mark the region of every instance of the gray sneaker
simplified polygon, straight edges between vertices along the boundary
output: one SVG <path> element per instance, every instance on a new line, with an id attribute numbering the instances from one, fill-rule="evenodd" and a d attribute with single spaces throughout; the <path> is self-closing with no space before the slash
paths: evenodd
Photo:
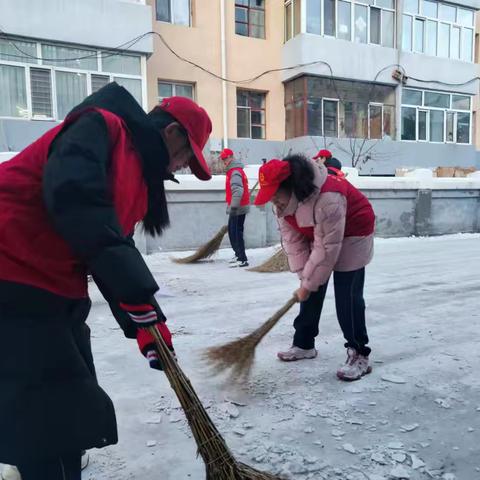
<path id="1" fill-rule="evenodd" d="M 277 353 L 277 357 L 281 360 L 285 362 L 296 361 L 306 359 L 312 359 L 316 358 L 318 352 L 315 348 L 311 349 L 303 349 L 296 346 L 291 346 L 288 350 L 279 352 Z"/>
<path id="2" fill-rule="evenodd" d="M 347 348 L 347 359 L 345 363 L 337 372 L 337 377 L 342 380 L 347 381 L 353 381 L 358 380 L 367 374 L 371 373 L 372 368 L 369 364 L 369 357 L 360 354 L 353 348 Z"/>

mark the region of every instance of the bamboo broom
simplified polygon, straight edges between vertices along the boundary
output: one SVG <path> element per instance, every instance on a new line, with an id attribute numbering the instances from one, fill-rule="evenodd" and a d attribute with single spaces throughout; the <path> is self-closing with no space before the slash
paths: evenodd
<path id="1" fill-rule="evenodd" d="M 220 346 L 208 348 L 205 354 L 205 358 L 212 366 L 217 373 L 230 369 L 230 376 L 231 380 L 243 380 L 249 377 L 254 360 L 256 347 L 267 334 L 290 309 L 294 304 L 298 302 L 297 297 L 295 295 L 271 317 L 259 327 L 248 335 Z"/>
<path id="2" fill-rule="evenodd" d="M 206 480 L 283 480 L 279 477 L 266 472 L 262 472 L 236 460 L 206 411 L 188 379 L 169 350 L 157 329 L 153 326 L 148 329 L 154 339 L 164 371 L 172 388 L 175 392 L 185 413 L 187 420 L 196 442 L 199 454 L 201 455 L 206 467 Z"/>
<path id="3" fill-rule="evenodd" d="M 223 225 L 213 238 L 204 244 L 199 247 L 193 254 L 187 257 L 181 258 L 176 258 L 172 259 L 175 263 L 182 264 L 187 264 L 192 263 L 209 258 L 218 251 L 224 237 L 228 230 L 228 225 Z M 251 197 L 256 188 L 258 184 L 258 180 L 249 193 Z"/>
<path id="4" fill-rule="evenodd" d="M 266 260 L 266 261 L 259 265 L 248 269 L 250 271 L 264 273 L 275 273 L 280 272 L 289 271 L 289 267 L 288 260 L 287 256 L 282 247 Z"/>

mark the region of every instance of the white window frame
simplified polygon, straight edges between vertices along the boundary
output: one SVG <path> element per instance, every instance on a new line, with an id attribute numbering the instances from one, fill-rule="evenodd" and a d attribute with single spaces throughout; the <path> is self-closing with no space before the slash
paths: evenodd
<path id="1" fill-rule="evenodd" d="M 322 98 L 322 136 L 326 137 L 325 136 L 325 130 L 324 125 L 325 113 L 324 102 L 327 101 L 335 102 L 336 104 L 337 129 L 337 136 L 331 138 L 339 138 L 340 127 L 339 108 L 339 104 L 340 100 L 335 98 L 323 97 Z"/>
<path id="2" fill-rule="evenodd" d="M 42 59 L 42 51 L 41 47 L 42 43 L 57 46 L 65 46 L 70 47 L 70 45 L 64 45 L 60 43 L 35 41 L 30 39 L 25 40 L 36 44 L 36 54 L 37 58 L 36 63 L 29 63 L 15 60 L 13 61 L 0 59 L 0 64 L 21 67 L 24 69 L 26 88 L 28 116 L 20 117 L 2 116 L 1 119 L 46 121 L 62 121 L 63 119 L 58 117 L 58 108 L 55 73 L 57 71 L 72 73 L 86 74 L 86 92 L 88 97 L 92 92 L 91 75 L 101 75 L 109 78 L 110 83 L 116 78 L 122 78 L 140 80 L 142 85 L 142 95 L 143 107 L 146 107 L 146 95 L 144 89 L 145 80 L 142 72 L 138 75 L 122 73 L 104 72 L 102 68 L 101 56 L 103 49 L 94 49 L 97 53 L 97 70 L 75 69 L 63 66 L 45 65 Z M 34 116 L 33 112 L 30 68 L 36 68 L 50 71 L 52 95 L 52 117 L 46 117 Z M 92 47 L 78 46 L 78 48 L 85 48 L 92 50 Z M 144 55 L 133 55 L 139 57 L 142 62 Z M 15 42 L 16 38 L 12 38 L 11 41 Z M 130 52 L 121 53 L 128 55 Z M 19 41 L 24 39 L 17 39 Z"/>
<path id="3" fill-rule="evenodd" d="M 420 0 L 420 6 L 419 13 L 415 14 L 405 11 L 400 13 L 404 16 L 408 16 L 412 18 L 412 48 L 411 52 L 416 53 L 422 53 L 426 55 L 428 38 L 426 34 L 426 29 L 427 21 L 431 21 L 437 23 L 437 51 L 435 56 L 441 58 L 445 58 L 468 63 L 475 63 L 475 11 L 474 14 L 474 25 L 470 26 L 463 25 L 458 22 L 458 9 L 472 10 L 466 7 L 462 7 L 455 5 L 450 5 L 456 8 L 456 21 L 454 22 L 440 19 L 437 14 L 437 18 L 426 16 L 423 12 L 423 0 Z M 438 53 L 439 49 L 440 29 L 440 24 L 445 24 L 449 26 L 450 35 L 449 36 L 449 52 L 447 57 L 441 57 Z M 419 52 L 415 50 L 415 38 L 416 34 L 415 23 L 416 19 L 422 20 L 425 22 L 424 35 L 424 52 Z M 469 30 L 473 32 L 471 49 L 472 53 L 472 58 L 468 60 L 463 59 L 463 42 L 464 30 Z M 459 59 L 452 58 L 452 51 L 451 47 L 452 31 L 453 27 L 456 27 L 460 29 L 460 38 Z M 443 3 L 448 3 L 439 1 L 438 4 Z M 400 47 L 403 49 L 402 41 Z M 407 52 L 411 50 L 403 50 Z"/>
<path id="4" fill-rule="evenodd" d="M 155 13 L 155 21 L 158 22 L 166 24 L 175 25 L 186 27 L 192 27 L 192 4 L 191 0 L 188 0 L 189 14 L 189 24 L 187 25 L 176 23 L 174 17 L 174 11 L 173 4 L 176 0 L 167 0 L 169 1 L 171 16 L 171 20 L 169 21 L 161 20 L 157 19 L 157 9 L 156 0 L 153 1 L 155 1 L 154 5 Z"/>
<path id="5" fill-rule="evenodd" d="M 422 93 L 422 105 L 416 105 L 400 102 L 400 118 L 402 114 L 401 111 L 402 107 L 412 108 L 416 108 L 416 113 L 415 140 L 401 140 L 401 123 L 400 126 L 400 141 L 405 142 L 415 142 L 439 144 L 472 145 L 473 111 L 473 96 L 462 92 L 451 92 L 431 90 L 427 89 L 425 90 L 417 88 L 408 87 L 407 90 L 418 91 Z M 440 111 L 444 112 L 443 135 L 443 141 L 430 141 L 430 111 Z M 469 125 L 469 143 L 457 143 L 457 121 L 458 113 L 468 113 L 470 118 Z M 425 92 L 429 92 L 449 95 L 450 99 L 449 108 L 435 107 L 425 106 Z M 418 130 L 419 132 L 419 111 L 428 111 L 427 120 L 427 140 L 419 140 Z M 457 108 L 453 108 L 453 95 L 458 95 L 468 97 L 470 98 L 470 106 L 469 110 L 461 110 Z M 447 141 L 447 113 L 454 113 L 454 141 Z"/>
<path id="6" fill-rule="evenodd" d="M 165 97 L 160 97 L 158 90 L 158 87 L 160 83 L 167 84 L 172 86 L 172 96 L 176 96 L 176 90 L 177 86 L 187 86 L 192 87 L 192 100 L 196 100 L 196 84 L 192 82 L 176 81 L 171 80 L 157 79 L 157 99 L 160 103 L 161 102 L 163 98 L 167 98 Z"/>

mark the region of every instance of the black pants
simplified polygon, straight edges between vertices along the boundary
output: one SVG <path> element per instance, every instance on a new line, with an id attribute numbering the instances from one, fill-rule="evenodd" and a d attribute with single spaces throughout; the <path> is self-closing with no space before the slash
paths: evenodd
<path id="1" fill-rule="evenodd" d="M 81 480 L 81 452 L 71 454 L 66 454 L 50 460 L 39 461 L 18 465 L 18 468 L 23 480 Z"/>
<path id="2" fill-rule="evenodd" d="M 244 225 L 246 214 L 235 216 L 229 215 L 228 229 L 229 239 L 232 247 L 236 256 L 239 261 L 247 261 L 247 257 L 245 252 L 244 235 Z"/>
<path id="3" fill-rule="evenodd" d="M 363 296 L 365 273 L 365 268 L 349 272 L 333 272 L 336 310 L 339 323 L 346 341 L 345 346 L 355 348 L 360 354 L 368 356 L 371 350 L 367 345 L 369 341 L 365 321 L 365 304 Z M 312 292 L 308 300 L 300 304 L 300 311 L 294 322 L 295 331 L 293 345 L 305 349 L 315 348 L 315 338 L 319 332 L 319 322 L 328 285 L 328 281 L 315 292 Z"/>

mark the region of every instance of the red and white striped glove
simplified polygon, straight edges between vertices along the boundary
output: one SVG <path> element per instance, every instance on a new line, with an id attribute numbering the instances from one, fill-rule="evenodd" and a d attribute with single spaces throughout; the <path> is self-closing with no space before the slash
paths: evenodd
<path id="1" fill-rule="evenodd" d="M 146 328 L 151 326 L 155 326 L 165 342 L 170 351 L 175 355 L 172 340 L 172 336 L 166 324 L 163 316 L 159 319 L 155 309 L 151 304 L 133 305 L 121 303 L 120 305 L 129 315 L 132 320 L 137 326 L 137 343 L 141 352 L 148 360 L 151 368 L 159 370 L 163 370 L 155 344 L 154 338 Z"/>

